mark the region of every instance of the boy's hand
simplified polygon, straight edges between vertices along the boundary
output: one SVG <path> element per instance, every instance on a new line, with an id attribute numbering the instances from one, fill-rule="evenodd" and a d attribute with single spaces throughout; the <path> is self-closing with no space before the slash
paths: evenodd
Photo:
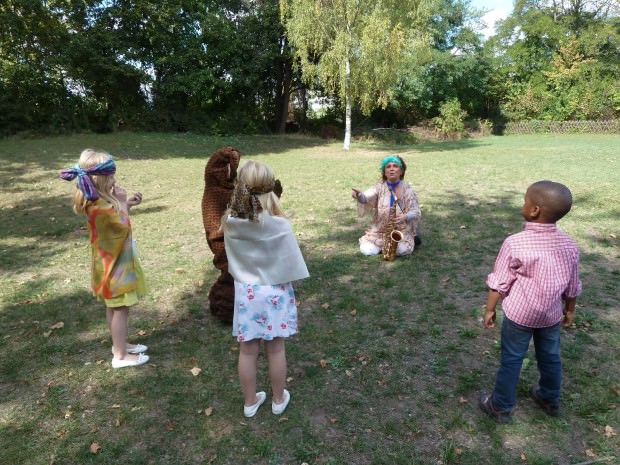
<path id="1" fill-rule="evenodd" d="M 574 314 L 576 306 L 576 298 L 564 298 L 565 305 L 564 303 L 563 313 L 564 317 L 562 322 L 562 326 L 566 328 L 570 327 L 573 324 Z"/>
<path id="2" fill-rule="evenodd" d="M 574 310 L 570 311 L 566 311 L 566 307 L 563 311 L 563 313 L 564 317 L 562 322 L 562 326 L 566 328 L 570 327 L 573 323 L 574 317 Z"/>
<path id="3" fill-rule="evenodd" d="M 489 329 L 493 328 L 495 326 L 496 314 L 496 310 L 487 308 L 483 319 L 485 327 Z"/>
<path id="4" fill-rule="evenodd" d="M 139 205 L 142 201 L 142 194 L 138 192 L 131 197 L 127 199 L 127 205 L 131 207 L 132 206 Z"/>
<path id="5" fill-rule="evenodd" d="M 362 192 L 356 189 L 352 189 L 352 197 L 356 200 L 358 200 L 360 194 Z"/>

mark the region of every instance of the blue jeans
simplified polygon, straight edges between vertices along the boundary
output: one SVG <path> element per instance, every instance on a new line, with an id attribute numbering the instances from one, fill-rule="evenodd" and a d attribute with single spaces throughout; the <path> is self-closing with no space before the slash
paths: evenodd
<path id="1" fill-rule="evenodd" d="M 530 340 L 533 336 L 538 368 L 540 374 L 538 394 L 541 399 L 550 404 L 559 404 L 562 379 L 562 368 L 560 352 L 560 323 L 550 327 L 542 328 L 530 328 L 514 323 L 504 316 L 502 324 L 501 337 L 501 365 L 497 373 L 495 387 L 493 395 L 493 403 L 497 410 L 510 412 L 516 403 L 516 390 L 524 358 L 527 354 Z"/>

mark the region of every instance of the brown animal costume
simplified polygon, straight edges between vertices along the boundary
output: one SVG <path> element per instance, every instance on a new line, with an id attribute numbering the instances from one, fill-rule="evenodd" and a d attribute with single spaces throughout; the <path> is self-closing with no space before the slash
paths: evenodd
<path id="1" fill-rule="evenodd" d="M 206 165 L 204 174 L 205 186 L 202 201 L 202 213 L 207 242 L 214 256 L 213 261 L 214 266 L 221 271 L 220 275 L 213 285 L 209 293 L 209 304 L 211 313 L 224 323 L 231 324 L 233 319 L 234 309 L 234 280 L 228 271 L 228 264 L 224 244 L 224 236 L 220 228 L 221 218 L 227 207 L 233 191 L 240 159 L 240 151 L 232 147 L 224 147 L 213 153 Z M 282 193 L 282 187 L 278 179 L 273 190 L 279 198 Z"/>
<path id="2" fill-rule="evenodd" d="M 224 147 L 213 153 L 206 164 L 204 176 L 205 186 L 202 201 L 202 211 L 204 228 L 208 245 L 214 255 L 213 262 L 214 266 L 222 272 L 213 285 L 209 293 L 209 304 L 211 313 L 224 323 L 232 323 L 234 308 L 234 280 L 228 272 L 228 264 L 224 244 L 224 236 L 220 228 L 221 218 L 225 211 L 232 195 L 240 157 L 240 151 L 232 147 Z"/>

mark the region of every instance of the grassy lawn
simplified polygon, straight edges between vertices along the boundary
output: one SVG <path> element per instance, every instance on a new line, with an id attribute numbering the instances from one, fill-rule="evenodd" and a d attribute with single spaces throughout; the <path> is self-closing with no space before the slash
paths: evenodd
<path id="1" fill-rule="evenodd" d="M 605 463 L 620 463 L 620 319 L 619 315 L 620 251 L 620 135 L 511 136 L 396 147 L 356 143 L 348 154 L 341 151 L 341 143 L 301 137 L 257 137 L 211 138 L 192 135 L 120 134 L 0 141 L 0 464 L 57 465 L 82 464 L 429 464 L 573 464 L 606 459 Z M 312 277 L 295 285 L 302 333 L 288 342 L 290 405 L 283 417 L 276 417 L 264 406 L 253 419 L 244 419 L 236 368 L 238 349 L 228 327 L 213 320 L 207 308 L 207 293 L 216 276 L 203 232 L 200 208 L 205 163 L 212 152 L 226 144 L 240 148 L 243 159 L 256 158 L 271 165 L 284 186 L 283 203 L 289 212 Z M 564 387 L 562 416 L 547 418 L 526 395 L 538 376 L 532 351 L 524 364 L 513 424 L 497 425 L 477 408 L 478 391 L 492 389 L 499 353 L 499 329 L 484 330 L 480 321 L 486 296 L 485 281 L 504 237 L 521 229 L 520 210 L 526 186 L 544 178 L 566 183 L 574 194 L 574 209 L 559 225 L 581 245 L 583 293 L 578 303 L 575 327 L 563 332 Z M 89 295 L 89 246 L 84 221 L 70 210 L 71 185 L 56 178 L 59 170 L 76 162 L 80 151 L 85 147 L 105 148 L 116 157 L 119 181 L 131 192 L 142 191 L 145 202 L 133 210 L 135 237 L 152 291 L 130 314 L 130 341 L 148 344 L 152 363 L 136 369 L 113 370 L 103 307 Z M 368 222 L 357 218 L 350 188 L 365 188 L 377 181 L 379 160 L 396 150 L 410 164 L 406 179 L 415 186 L 422 205 L 423 246 L 411 256 L 391 263 L 358 254 L 358 239 Z M 259 387 L 268 389 L 265 358 L 260 358 Z"/>

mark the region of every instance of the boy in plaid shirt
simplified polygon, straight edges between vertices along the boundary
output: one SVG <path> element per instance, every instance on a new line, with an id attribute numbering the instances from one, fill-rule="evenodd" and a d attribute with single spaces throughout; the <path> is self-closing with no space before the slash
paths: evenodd
<path id="1" fill-rule="evenodd" d="M 497 373 L 494 391 L 490 394 L 482 393 L 479 404 L 481 410 L 501 423 L 509 422 L 511 411 L 516 403 L 516 391 L 523 360 L 528 352 L 529 342 L 533 338 L 540 377 L 537 385 L 531 388 L 530 394 L 547 414 L 557 416 L 559 411 L 562 371 L 560 352 L 560 326 L 569 327 L 573 322 L 576 300 L 582 288 L 579 276 L 579 252 L 575 241 L 557 228 L 556 223 L 571 210 L 572 196 L 570 190 L 562 184 L 550 181 L 540 181 L 531 185 L 526 191 L 522 214 L 526 222 L 522 232 L 509 236 L 504 242 L 495 263 L 493 271 L 486 279 L 490 289 L 483 322 L 487 328 L 493 328 L 496 315 L 496 306 L 501 298 L 504 315 L 501 332 L 501 364 Z"/>

